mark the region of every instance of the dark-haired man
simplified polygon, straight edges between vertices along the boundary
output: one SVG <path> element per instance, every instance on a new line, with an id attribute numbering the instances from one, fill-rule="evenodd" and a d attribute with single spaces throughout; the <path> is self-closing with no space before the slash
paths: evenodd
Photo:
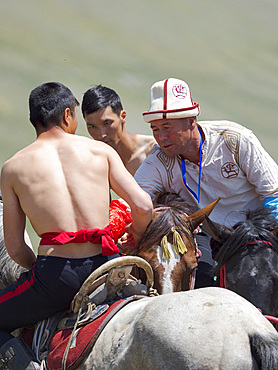
<path id="1" fill-rule="evenodd" d="M 81 107 L 83 116 L 86 122 L 89 134 L 96 140 L 105 142 L 117 151 L 125 166 L 133 176 L 143 161 L 150 153 L 155 142 L 154 138 L 149 135 L 144 135 L 129 133 L 125 127 L 127 113 L 123 108 L 119 95 L 115 91 L 107 87 L 100 85 L 91 88 L 85 92 Z"/>
<path id="2" fill-rule="evenodd" d="M 115 254 L 118 250 L 112 238 L 111 225 L 108 226 L 109 200 L 109 186 L 130 205 L 133 221 L 130 231 L 136 239 L 140 238 L 152 216 L 152 203 L 149 195 L 142 190 L 125 168 L 116 152 L 107 145 L 74 134 L 78 124 L 76 109 L 79 103 L 67 87 L 57 82 L 50 82 L 39 86 L 32 91 L 29 98 L 30 120 L 36 130 L 37 138 L 33 143 L 20 151 L 4 164 L 1 175 L 1 187 L 4 209 L 4 232 L 6 248 L 11 257 L 19 264 L 30 270 L 25 273 L 13 284 L 1 291 L 0 296 L 0 357 L 9 369 L 28 368 L 36 368 L 37 364 L 20 339 L 12 337 L 10 332 L 19 327 L 31 325 L 61 310 L 68 308 L 73 298 L 89 274 L 106 261 L 109 256 Z M 24 241 L 24 231 L 26 216 L 30 219 L 32 226 L 41 239 L 37 258 Z"/>

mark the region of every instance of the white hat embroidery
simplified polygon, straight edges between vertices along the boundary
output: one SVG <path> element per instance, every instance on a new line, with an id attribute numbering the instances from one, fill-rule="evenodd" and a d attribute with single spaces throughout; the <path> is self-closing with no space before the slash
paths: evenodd
<path id="1" fill-rule="evenodd" d="M 187 83 L 181 80 L 173 78 L 169 78 L 162 81 L 157 82 L 151 87 L 151 91 L 150 106 L 149 111 L 143 113 L 144 120 L 147 122 L 151 121 L 165 118 L 170 119 L 174 119 L 198 116 L 200 113 L 200 108 L 198 103 L 192 101 L 190 89 Z"/>

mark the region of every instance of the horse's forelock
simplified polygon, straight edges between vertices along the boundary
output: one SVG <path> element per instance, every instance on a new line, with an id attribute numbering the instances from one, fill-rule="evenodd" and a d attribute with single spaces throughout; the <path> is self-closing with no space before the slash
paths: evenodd
<path id="1" fill-rule="evenodd" d="M 163 236 L 169 234 L 174 225 L 176 229 L 180 234 L 188 236 L 189 235 L 187 227 L 185 224 L 184 217 L 186 217 L 183 212 L 178 209 L 174 207 L 164 208 L 159 210 L 156 215 L 147 228 L 141 240 L 138 244 L 138 251 L 146 251 L 150 249 L 156 245 L 160 245 Z"/>
<path id="2" fill-rule="evenodd" d="M 179 210 L 190 215 L 194 213 L 197 209 L 197 207 L 187 202 L 177 194 L 175 193 L 166 192 L 162 192 L 157 195 L 154 201 L 154 207 L 161 207 L 166 206 L 171 207 L 174 211 L 174 209 Z"/>
<path id="3" fill-rule="evenodd" d="M 172 217 L 170 207 L 160 212 L 156 215 L 148 226 L 144 234 L 137 247 L 139 251 L 145 251 L 156 245 L 159 245 L 162 237 L 168 233 L 171 228 L 171 221 Z"/>

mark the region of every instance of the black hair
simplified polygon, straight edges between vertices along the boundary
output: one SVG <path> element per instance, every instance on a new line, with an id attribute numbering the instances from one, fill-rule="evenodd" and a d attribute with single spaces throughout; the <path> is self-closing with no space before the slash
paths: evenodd
<path id="1" fill-rule="evenodd" d="M 79 103 L 69 88 L 60 83 L 56 82 L 49 82 L 41 85 L 32 90 L 29 97 L 29 102 L 30 120 L 33 126 L 37 128 L 38 124 L 42 126 L 47 129 L 55 126 L 60 126 L 62 121 L 65 109 L 68 108 L 70 109 L 72 115 L 74 115 L 76 106 L 79 106 Z"/>
<path id="2" fill-rule="evenodd" d="M 110 105 L 113 112 L 119 116 L 123 108 L 120 98 L 114 90 L 107 87 L 100 85 L 95 86 L 86 91 L 83 97 L 81 108 L 84 119 L 86 115 L 90 114 L 100 109 L 105 108 Z"/>

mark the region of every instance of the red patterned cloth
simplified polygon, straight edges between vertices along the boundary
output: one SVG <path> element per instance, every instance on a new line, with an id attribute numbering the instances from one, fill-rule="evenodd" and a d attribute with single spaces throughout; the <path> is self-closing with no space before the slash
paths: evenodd
<path id="1" fill-rule="evenodd" d="M 97 244 L 102 244 L 102 256 L 108 256 L 119 253 L 119 250 L 114 242 L 113 237 L 112 226 L 108 225 L 103 229 L 97 229 L 99 228 L 91 229 L 82 229 L 76 232 L 63 232 L 61 233 L 57 232 L 53 232 L 42 234 L 41 237 L 40 245 L 61 245 L 71 243 L 82 243 L 91 242 Z"/>
<path id="2" fill-rule="evenodd" d="M 106 312 L 92 322 L 84 326 L 79 329 L 74 342 L 75 344 L 70 348 L 67 359 L 66 364 L 66 369 L 75 368 L 83 357 L 92 347 L 99 333 L 99 328 L 103 321 L 110 313 L 117 306 L 125 300 L 120 300 L 112 304 Z M 62 364 L 63 355 L 71 335 L 72 329 L 67 329 L 55 332 L 49 346 L 49 353 L 47 363 L 48 367 L 53 370 L 61 370 Z"/>
<path id="3" fill-rule="evenodd" d="M 130 212 L 129 212 L 127 207 L 121 202 L 117 200 L 113 200 L 110 204 L 109 209 L 109 223 L 112 227 L 115 242 L 116 244 L 118 240 L 125 232 L 125 226 L 133 222 Z"/>
<path id="4" fill-rule="evenodd" d="M 74 342 L 69 351 L 66 363 L 66 369 L 68 370 L 76 367 L 92 347 L 100 332 L 101 332 L 100 325 L 102 325 L 105 318 L 118 306 L 122 306 L 124 302 L 128 303 L 130 301 L 122 299 L 111 304 L 107 311 L 90 323 L 79 328 Z M 63 357 L 66 348 L 72 332 L 72 329 L 65 329 L 63 330 L 55 331 L 49 345 L 49 352 L 47 362 L 48 368 L 54 370 L 61 370 Z M 24 328 L 20 335 L 20 336 L 31 349 L 34 335 L 34 330 L 32 329 Z"/>

